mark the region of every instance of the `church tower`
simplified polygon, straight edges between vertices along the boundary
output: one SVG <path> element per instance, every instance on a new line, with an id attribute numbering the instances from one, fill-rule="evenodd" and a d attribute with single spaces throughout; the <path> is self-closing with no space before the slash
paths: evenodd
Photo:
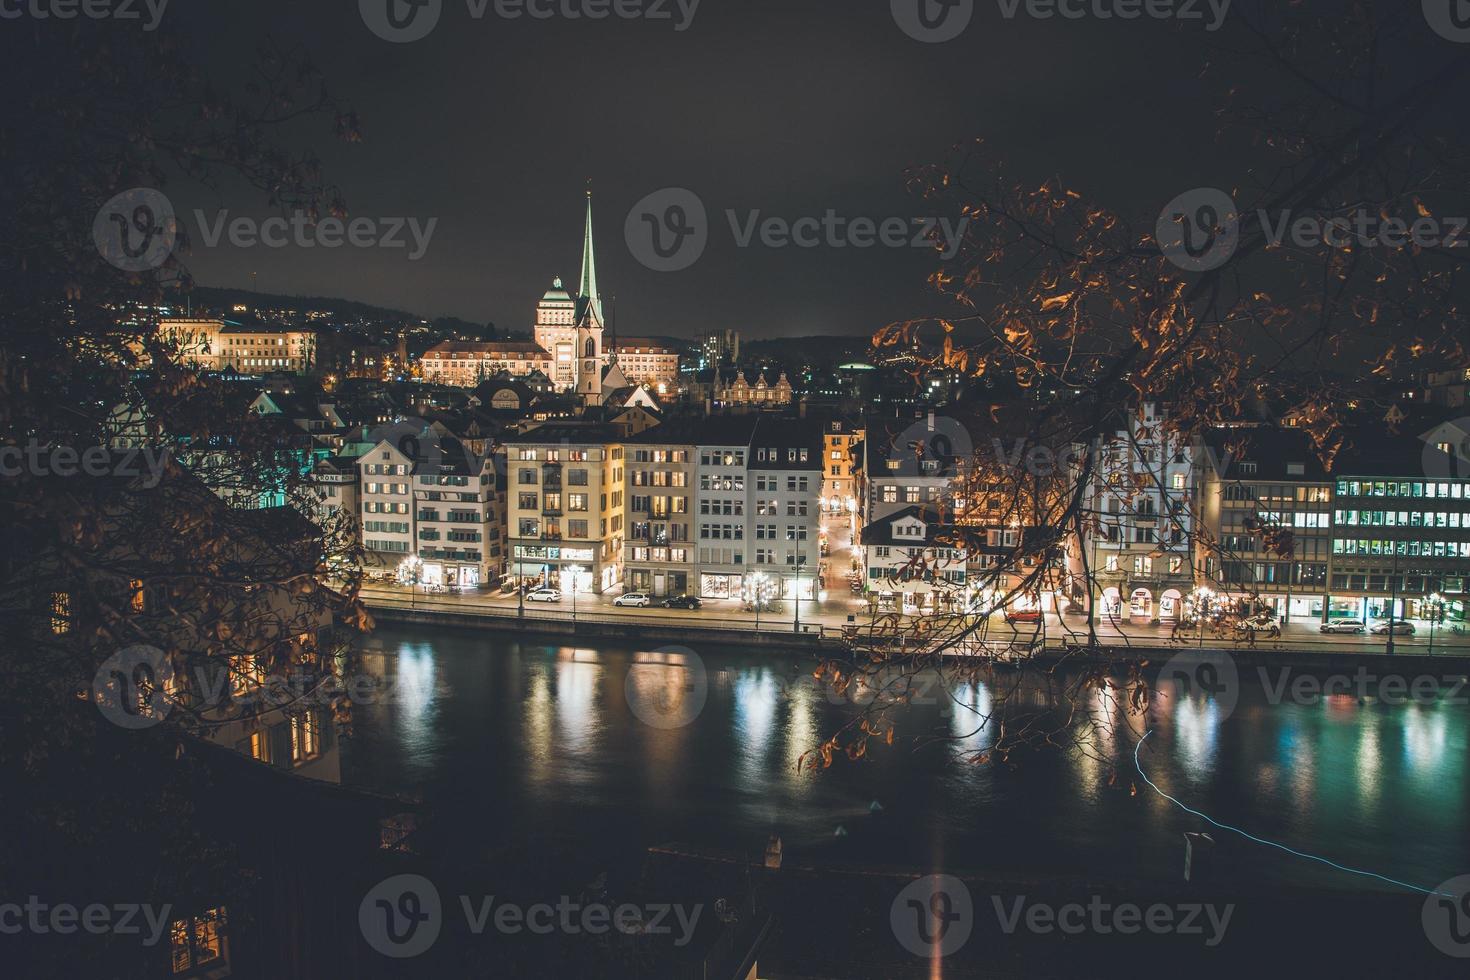
<path id="1" fill-rule="evenodd" d="M 596 406 L 602 403 L 603 317 L 597 285 L 592 230 L 591 193 L 588 189 L 581 276 L 575 303 L 575 321 L 576 393 L 585 406 Z"/>

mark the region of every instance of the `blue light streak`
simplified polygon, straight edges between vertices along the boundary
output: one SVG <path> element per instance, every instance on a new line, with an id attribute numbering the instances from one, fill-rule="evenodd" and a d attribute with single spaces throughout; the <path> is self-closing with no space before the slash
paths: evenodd
<path id="1" fill-rule="evenodd" d="M 1135 745 L 1134 759 L 1136 768 L 1146 784 L 1160 796 L 1193 815 L 1198 816 L 1217 828 L 1237 834 L 1256 843 L 1276 848 L 1295 856 L 1319 862 L 1341 871 L 1373 878 L 1416 892 L 1428 895 L 1441 895 L 1452 898 L 1456 896 L 1394 879 L 1372 872 L 1348 867 L 1323 857 L 1299 851 L 1282 844 L 1255 836 L 1242 829 L 1221 823 L 1202 812 L 1192 808 L 1161 790 L 1148 776 L 1142 768 L 1139 753 L 1144 741 L 1154 733 L 1151 728 Z"/>

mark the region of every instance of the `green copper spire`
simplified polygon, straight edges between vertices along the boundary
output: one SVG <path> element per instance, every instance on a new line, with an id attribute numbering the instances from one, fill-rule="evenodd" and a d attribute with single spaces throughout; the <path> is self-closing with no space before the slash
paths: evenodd
<path id="1" fill-rule="evenodd" d="M 602 313 L 597 286 L 593 243 L 591 193 L 590 186 L 587 192 L 587 204 L 581 278 L 577 297 L 593 310 L 599 323 L 602 323 Z"/>

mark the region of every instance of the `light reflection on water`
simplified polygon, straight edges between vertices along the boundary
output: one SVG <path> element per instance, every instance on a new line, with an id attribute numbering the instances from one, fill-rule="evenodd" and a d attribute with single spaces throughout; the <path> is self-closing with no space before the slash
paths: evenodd
<path id="1" fill-rule="evenodd" d="M 1020 755 L 1002 767 L 967 762 L 994 746 L 998 700 L 992 685 L 970 676 L 927 688 L 928 697 L 894 710 L 900 733 L 891 747 L 876 738 L 864 762 L 838 760 L 829 771 L 798 772 L 796 760 L 856 713 L 854 703 L 873 692 L 836 696 L 809 678 L 810 663 L 768 654 L 702 650 L 708 698 L 692 723 L 666 729 L 645 724 L 629 704 L 629 694 L 674 708 L 689 694 L 690 666 L 618 649 L 520 643 L 484 634 L 383 630 L 370 639 L 365 665 L 397 683 L 386 703 L 359 706 L 343 762 L 346 781 L 383 791 L 424 794 L 444 834 L 555 841 L 548 851 L 593 869 L 635 858 L 643 846 L 675 840 L 721 848 L 759 848 L 768 833 L 781 833 L 790 851 L 825 860 L 923 866 L 942 858 L 953 869 L 1178 877 L 1183 831 L 1204 829 L 1202 822 L 1148 790 L 1133 768 L 1134 745 L 1152 727 L 1140 758 L 1160 788 L 1190 805 L 1259 835 L 1348 864 L 1430 885 L 1468 869 L 1467 711 L 1463 706 L 1358 704 L 1356 698 L 1274 705 L 1248 684 L 1230 718 L 1206 695 L 1155 703 L 1146 717 L 1127 712 L 1122 691 L 1088 691 L 1078 706 L 1077 746 Z M 1221 840 L 1224 874 L 1343 887 L 1364 887 L 1364 882 L 1242 842 Z"/>

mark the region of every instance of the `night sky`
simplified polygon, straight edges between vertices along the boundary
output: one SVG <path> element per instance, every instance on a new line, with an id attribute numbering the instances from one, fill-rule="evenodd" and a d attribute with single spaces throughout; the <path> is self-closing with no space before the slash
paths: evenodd
<path id="1" fill-rule="evenodd" d="M 204 248 L 197 236 L 188 262 L 201 284 L 249 287 L 253 271 L 263 292 L 339 296 L 411 311 L 527 330 L 535 303 L 554 275 L 577 279 L 585 181 L 593 185 L 601 293 L 616 296 L 618 333 L 686 336 L 730 326 L 754 337 L 868 333 L 889 320 L 943 310 L 924 281 L 937 259 L 921 249 L 737 248 L 724 209 L 794 218 L 825 213 L 876 218 L 930 214 L 903 186 L 905 167 L 941 159 L 949 146 L 982 134 L 1014 173 L 1039 181 L 1052 174 L 1108 205 L 1150 215 L 1182 189 L 1240 179 L 1213 141 L 1217 85 L 1197 81 L 1211 44 L 1230 36 L 1172 22 L 1005 19 L 995 1 L 978 3 L 969 29 L 948 44 L 921 44 L 899 30 L 887 2 L 842 0 L 704 0 L 683 33 L 671 21 L 471 18 L 463 0 L 447 0 L 434 32 L 414 43 L 392 45 L 369 32 L 355 2 L 178 4 L 165 15 L 198 39 L 197 57 L 213 75 L 238 82 L 253 44 L 267 32 L 310 49 L 336 93 L 361 113 L 365 142 L 337 143 L 323 124 L 293 134 L 321 154 L 354 215 L 439 218 L 426 256 L 409 263 L 403 251 Z M 657 273 L 638 264 L 623 241 L 623 221 L 633 202 L 666 185 L 697 192 L 711 214 L 710 245 L 696 264 L 682 272 Z M 198 207 L 261 214 L 261 195 L 229 186 L 212 193 L 176 183 L 167 188 L 181 214 Z"/>

